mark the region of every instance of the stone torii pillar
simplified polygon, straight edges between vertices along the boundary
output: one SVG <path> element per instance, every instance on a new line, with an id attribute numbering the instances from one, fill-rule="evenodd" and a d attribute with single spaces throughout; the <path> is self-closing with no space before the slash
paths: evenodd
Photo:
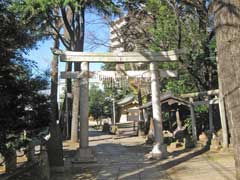
<path id="1" fill-rule="evenodd" d="M 88 107 L 89 99 L 88 95 L 89 87 L 89 79 L 88 81 L 89 75 L 89 63 L 87 62 L 82 62 L 81 65 L 81 72 L 61 72 L 61 78 L 74 79 L 79 81 L 80 83 L 80 95 L 78 103 L 80 103 L 80 129 L 79 148 L 73 161 L 74 162 L 78 163 L 85 162 L 94 162 L 96 161 L 95 154 L 92 148 L 89 147 L 89 138 L 88 129 L 89 125 L 88 118 L 89 112 Z M 74 133 L 78 133 L 77 129 L 74 129 L 75 132 L 71 132 Z"/>
<path id="2" fill-rule="evenodd" d="M 195 113 L 194 109 L 193 98 L 190 98 L 190 106 L 189 104 L 191 115 L 192 130 L 192 137 L 194 145 L 197 145 L 197 138 L 198 140 L 197 136 L 197 132 L 196 121 Z"/>
<path id="3" fill-rule="evenodd" d="M 89 126 L 88 117 L 88 110 L 89 110 L 88 106 L 89 102 L 89 98 L 88 95 L 89 95 L 88 91 L 89 85 L 88 76 L 85 76 L 80 83 L 80 120 L 80 148 L 87 148 L 88 146 L 88 124 Z M 83 62 L 81 65 L 81 67 L 82 71 L 87 73 L 88 74 L 89 69 L 89 65 L 87 62 Z"/>
<path id="4" fill-rule="evenodd" d="M 95 154 L 92 148 L 90 147 L 89 146 L 89 131 L 88 133 L 89 123 L 88 119 L 89 111 L 89 106 L 88 108 L 89 100 L 89 63 L 87 62 L 82 62 L 81 65 L 81 71 L 86 75 L 82 77 L 80 83 L 80 137 L 79 148 L 75 157 L 75 161 L 78 162 L 95 162 L 96 160 Z"/>
<path id="5" fill-rule="evenodd" d="M 159 75 L 158 66 L 156 62 L 151 62 L 150 65 L 151 76 L 151 80 L 152 100 L 152 109 L 153 113 L 154 133 L 154 145 L 152 150 L 149 154 L 153 157 L 151 158 L 164 158 L 167 156 L 167 152 L 166 145 L 164 145 L 163 141 L 164 139 L 163 134 L 163 130 L 162 113 L 160 101 L 160 90 Z"/>

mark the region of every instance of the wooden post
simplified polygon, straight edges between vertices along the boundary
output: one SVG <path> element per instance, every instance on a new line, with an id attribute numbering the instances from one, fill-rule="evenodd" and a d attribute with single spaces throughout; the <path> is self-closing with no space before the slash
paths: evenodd
<path id="1" fill-rule="evenodd" d="M 179 109 L 177 109 L 176 112 L 176 119 L 177 125 L 177 129 L 181 129 L 182 127 L 182 123 L 180 117 Z"/>
<path id="2" fill-rule="evenodd" d="M 190 99 L 190 104 L 191 102 L 190 107 L 191 115 L 192 129 L 192 135 L 193 141 L 196 146 L 197 143 L 197 134 L 196 121 L 194 109 L 194 105 L 191 103 L 193 103 L 193 99 L 191 97 Z"/>
<path id="3" fill-rule="evenodd" d="M 151 76 L 151 80 L 152 100 L 152 109 L 153 113 L 154 133 L 154 139 L 155 143 L 151 152 L 152 156 L 154 157 L 163 158 L 167 156 L 166 146 L 164 146 L 163 141 L 163 135 L 162 116 L 160 100 L 160 89 L 159 78 L 158 67 L 156 62 L 151 62 L 150 65 Z"/>
<path id="4" fill-rule="evenodd" d="M 68 98 L 68 94 L 66 90 L 65 97 L 65 101 L 66 99 L 65 103 L 65 107 L 66 111 L 65 110 L 66 117 L 65 115 L 66 119 L 66 139 L 69 139 L 70 135 L 69 130 L 70 125 L 69 121 L 70 123 L 69 118 L 69 110 L 68 106 L 69 108 L 68 103 L 69 105 Z"/>
<path id="5" fill-rule="evenodd" d="M 144 136 L 145 134 L 144 124 L 145 124 L 144 120 L 143 109 L 140 109 L 139 107 L 139 112 L 138 127 L 138 136 Z M 138 86 L 138 107 L 142 106 L 142 95 L 141 91 L 140 84 Z"/>
<path id="6" fill-rule="evenodd" d="M 212 136 L 212 133 L 214 133 L 214 129 L 213 118 L 213 105 L 209 103 L 208 108 L 209 106 L 209 129 Z"/>
<path id="7" fill-rule="evenodd" d="M 116 104 L 115 99 L 115 98 L 114 96 L 112 100 L 113 106 L 113 124 L 115 127 L 116 123 L 116 109 L 115 104 L 116 106 L 115 102 Z"/>
<path id="8" fill-rule="evenodd" d="M 172 130 L 172 121 L 171 123 L 172 119 L 172 112 L 170 111 L 168 112 L 169 118 L 169 129 Z"/>

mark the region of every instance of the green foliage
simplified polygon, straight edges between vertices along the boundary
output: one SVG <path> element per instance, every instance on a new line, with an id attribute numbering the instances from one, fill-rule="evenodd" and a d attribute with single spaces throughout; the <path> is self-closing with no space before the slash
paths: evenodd
<path id="1" fill-rule="evenodd" d="M 200 105 L 195 107 L 195 111 L 199 113 L 204 113 L 208 112 L 208 106 L 204 105 Z"/>
<path id="2" fill-rule="evenodd" d="M 32 62 L 23 58 L 23 53 L 27 52 L 28 48 L 34 47 L 35 43 L 38 38 L 33 35 L 26 25 L 19 21 L 19 19 L 15 17 L 15 14 L 8 10 L 11 1 L 0 1 L 0 18 L 1 22 L 0 33 L 0 48 L 1 52 L 0 57 L 0 131 L 0 153 L 4 156 L 10 151 L 26 144 L 26 139 L 22 138 L 24 130 L 31 131 L 32 135 L 36 133 L 36 128 L 41 129 L 41 127 L 48 125 L 49 109 L 48 101 L 47 97 L 39 94 L 38 90 L 45 89 L 48 84 L 47 80 L 40 76 L 33 76 L 30 69 L 35 66 Z M 28 108 L 32 109 L 30 117 L 30 111 L 26 109 Z"/>
<path id="3" fill-rule="evenodd" d="M 119 13 L 119 8 L 114 1 L 108 0 L 101 1 L 85 0 L 33 0 L 15 0 L 13 5 L 10 8 L 24 24 L 34 23 L 35 27 L 31 30 L 40 35 L 49 36 L 53 36 L 57 35 L 66 49 L 71 50 L 69 49 L 81 51 L 80 50 L 84 40 L 84 35 L 85 14 L 86 10 L 93 10 L 99 14 L 104 15 L 111 16 Z M 62 33 L 64 30 L 64 34 Z"/>
<path id="4" fill-rule="evenodd" d="M 90 88 L 89 95 L 89 111 L 90 115 L 94 117 L 96 119 L 100 117 L 102 114 L 103 116 L 103 110 L 102 105 L 103 107 L 104 97 L 102 96 L 103 94 L 103 92 L 95 86 L 93 86 Z"/>
<path id="5" fill-rule="evenodd" d="M 98 86 L 93 86 L 90 88 L 89 95 L 89 111 L 90 115 L 94 117 L 94 119 L 97 119 L 101 117 L 111 117 L 112 109 L 112 104 L 111 100 L 106 98 L 107 97 L 105 92 L 97 87 Z"/>
<path id="6" fill-rule="evenodd" d="M 116 102 L 117 101 L 123 98 L 129 92 L 123 89 L 111 88 L 106 88 L 103 90 L 94 85 L 90 87 L 89 96 L 89 114 L 95 118 L 93 119 L 112 117 L 113 99 L 114 98 Z"/>
<path id="7" fill-rule="evenodd" d="M 153 40 L 150 43 L 150 49 L 154 51 L 158 51 L 182 48 L 187 49 L 188 53 L 179 59 L 180 63 L 176 68 L 176 69 L 180 70 L 178 81 L 170 79 L 165 84 L 164 90 L 171 90 L 175 93 L 180 93 L 196 91 L 200 91 L 218 88 L 217 77 L 217 70 L 215 54 L 216 43 L 213 33 L 207 31 L 212 31 L 212 21 L 211 14 L 206 13 L 207 6 L 208 3 L 195 7 L 195 3 L 190 4 L 186 4 L 183 2 L 163 1 L 151 0 L 146 2 L 145 10 L 150 13 L 153 21 L 148 30 L 150 33 Z M 161 68 L 165 69 L 167 66 Z"/>
<path id="8" fill-rule="evenodd" d="M 151 49 L 155 51 L 163 50 L 167 50 L 175 48 L 177 45 L 176 37 L 177 35 L 176 17 L 173 10 L 167 6 L 167 4 L 162 1 L 151 0 L 147 2 L 147 11 L 149 11 L 153 14 L 154 18 L 154 21 L 152 25 L 149 29 L 150 33 L 154 35 L 154 43 L 151 44 Z"/>
<path id="9" fill-rule="evenodd" d="M 0 106 L 0 137 L 1 141 L 0 146 L 0 151 L 3 155 L 7 152 L 9 148 L 13 148 L 18 149 L 20 146 L 25 144 L 25 139 L 21 138 L 23 131 L 26 130 L 30 139 L 43 127 L 48 126 L 50 113 L 49 110 L 49 105 L 48 98 L 44 95 L 40 95 L 38 91 L 46 88 L 47 82 L 46 80 L 39 77 L 34 77 L 30 74 L 30 70 L 24 64 L 8 63 L 4 64 L 0 62 L 1 66 L 0 67 L 0 89 L 1 93 L 0 95 L 1 99 Z M 18 70 L 20 69 L 25 69 L 25 71 Z M 16 66 L 18 68 L 11 68 Z"/>

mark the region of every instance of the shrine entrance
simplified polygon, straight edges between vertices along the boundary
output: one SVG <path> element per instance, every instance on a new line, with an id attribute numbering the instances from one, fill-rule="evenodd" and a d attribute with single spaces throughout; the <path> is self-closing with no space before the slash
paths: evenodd
<path id="1" fill-rule="evenodd" d="M 150 52 L 132 52 L 110 53 L 96 53 L 76 52 L 66 51 L 60 55 L 61 61 L 66 62 L 81 62 L 81 72 L 63 72 L 61 76 L 64 78 L 75 79 L 75 83 L 77 83 L 80 87 L 79 92 L 74 92 L 76 93 L 73 99 L 73 103 L 80 102 L 80 147 L 77 154 L 76 158 L 76 162 L 88 162 L 95 161 L 93 150 L 89 147 L 88 132 L 88 100 L 89 78 L 92 76 L 99 76 L 99 81 L 101 77 L 106 77 L 114 78 L 129 77 L 139 77 L 139 75 L 143 77 L 149 77 L 151 85 L 152 103 L 152 107 L 154 130 L 154 143 L 153 148 L 150 154 L 153 158 L 163 158 L 167 156 L 166 146 L 163 141 L 163 132 L 160 99 L 160 77 L 176 77 L 177 73 L 174 71 L 165 70 L 167 71 L 159 70 L 158 65 L 162 62 L 173 62 L 178 60 L 178 56 L 182 54 L 181 50 L 176 51 L 165 51 L 156 53 Z M 89 63 L 100 63 L 146 63 L 150 65 L 149 70 L 147 71 L 111 71 L 89 72 Z M 78 114 L 72 114 L 73 118 L 78 118 Z M 77 134 L 77 129 L 73 130 L 72 128 L 72 133 Z"/>

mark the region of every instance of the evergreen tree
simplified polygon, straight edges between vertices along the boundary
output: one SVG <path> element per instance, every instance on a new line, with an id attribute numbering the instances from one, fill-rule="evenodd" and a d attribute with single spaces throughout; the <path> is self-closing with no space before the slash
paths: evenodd
<path id="1" fill-rule="evenodd" d="M 44 89 L 48 86 L 48 82 L 46 78 L 39 76 L 33 76 L 31 69 L 35 66 L 31 61 L 27 60 L 22 55 L 27 52 L 29 48 L 33 48 L 39 36 L 31 32 L 32 28 L 30 28 L 24 24 L 23 24 L 16 18 L 14 13 L 10 12 L 7 8 L 11 5 L 11 1 L 0 1 L 0 19 L 1 23 L 0 32 L 0 97 L 1 100 L 0 105 L 0 152 L 5 158 L 8 165 L 8 161 L 15 157 L 14 154 L 16 149 L 26 145 L 26 139 L 21 138 L 25 129 L 27 131 L 29 140 L 37 133 L 36 129 L 40 130 L 44 127 L 48 126 L 49 120 L 49 106 L 47 97 L 39 94 L 38 91 Z M 33 113 L 31 119 L 27 119 L 28 113 L 27 109 L 31 109 Z M 11 170 L 11 167 L 7 167 L 7 170 Z M 44 120 L 41 116 L 45 116 Z"/>

